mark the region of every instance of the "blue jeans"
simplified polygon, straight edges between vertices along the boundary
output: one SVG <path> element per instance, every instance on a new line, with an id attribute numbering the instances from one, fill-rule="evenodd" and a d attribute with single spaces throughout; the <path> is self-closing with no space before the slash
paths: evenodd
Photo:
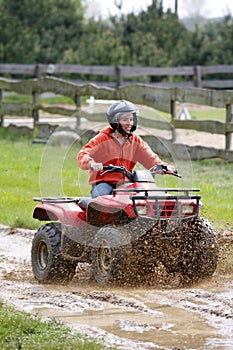
<path id="1" fill-rule="evenodd" d="M 97 183 L 97 184 L 92 186 L 92 190 L 91 192 L 92 198 L 96 198 L 96 197 L 105 195 L 109 195 L 113 193 L 113 188 L 114 190 L 116 186 L 113 183 L 112 185 L 106 182 L 100 182 L 102 183 Z"/>

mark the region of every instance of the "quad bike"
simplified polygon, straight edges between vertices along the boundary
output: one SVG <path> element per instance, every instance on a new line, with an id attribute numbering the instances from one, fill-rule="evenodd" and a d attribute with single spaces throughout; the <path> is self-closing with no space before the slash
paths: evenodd
<path id="1" fill-rule="evenodd" d="M 181 276 L 182 285 L 192 284 L 211 277 L 216 269 L 218 257 L 218 245 L 217 236 L 214 229 L 208 221 L 198 215 L 201 204 L 198 189 L 178 188 L 157 188 L 154 179 L 154 174 L 169 173 L 166 166 L 156 165 L 151 172 L 147 170 L 140 170 L 129 172 L 122 166 L 109 165 L 104 167 L 102 175 L 106 172 L 120 172 L 127 180 L 116 188 L 112 195 L 101 196 L 94 199 L 87 197 L 33 198 L 41 203 L 36 206 L 33 213 L 33 217 L 42 221 L 48 221 L 48 223 L 40 227 L 36 233 L 32 242 L 31 257 L 32 267 L 35 278 L 41 283 L 62 282 L 69 282 L 75 274 L 77 264 L 82 261 L 91 264 L 93 276 L 98 283 L 105 284 L 115 282 L 119 283 L 146 282 L 147 276 L 155 271 L 156 267 L 162 264 L 168 273 Z M 179 176 L 176 171 L 172 175 Z"/>

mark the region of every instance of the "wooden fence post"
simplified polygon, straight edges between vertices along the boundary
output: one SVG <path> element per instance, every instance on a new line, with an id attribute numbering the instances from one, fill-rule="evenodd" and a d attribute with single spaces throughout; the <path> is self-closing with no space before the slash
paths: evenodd
<path id="1" fill-rule="evenodd" d="M 82 96 L 76 95 L 75 96 L 75 105 L 77 106 L 78 110 L 81 110 L 82 104 Z M 79 113 L 75 113 L 76 121 L 76 126 L 77 130 L 79 128 L 81 123 Z"/>
<path id="2" fill-rule="evenodd" d="M 176 102 L 175 100 L 171 100 L 171 121 L 173 121 L 176 117 Z M 176 130 L 173 126 L 172 124 L 172 143 L 176 142 Z"/>
<path id="3" fill-rule="evenodd" d="M 122 70 L 121 66 L 117 66 L 115 67 L 116 73 L 117 82 L 116 84 L 116 88 L 118 88 L 123 85 L 123 81 Z"/>
<path id="4" fill-rule="evenodd" d="M 33 130 L 35 127 L 37 122 L 39 122 L 39 110 L 36 108 L 34 108 L 38 103 L 39 99 L 39 94 L 37 92 L 33 92 L 33 97 L 32 95 L 33 103 L 33 108 L 32 113 L 33 121 Z M 37 79 L 40 79 L 41 75 L 42 75 L 41 70 L 41 65 L 39 64 L 38 63 L 35 67 L 35 75 Z"/>
<path id="5" fill-rule="evenodd" d="M 2 127 L 4 123 L 3 107 L 3 91 L 1 88 L 0 93 L 0 127 Z"/>
<path id="6" fill-rule="evenodd" d="M 231 141 L 232 133 L 226 131 L 225 138 L 225 158 L 227 161 L 228 157 L 228 152 L 230 151 L 231 147 Z M 226 106 L 226 129 L 228 123 L 232 122 L 233 118 L 233 111 L 231 103 Z"/>
<path id="7" fill-rule="evenodd" d="M 33 130 L 35 127 L 37 122 L 39 122 L 39 110 L 36 108 L 35 107 L 38 103 L 39 98 L 39 94 L 36 92 L 32 94 L 33 104 L 32 114 L 33 122 Z"/>
<path id="8" fill-rule="evenodd" d="M 83 96 L 75 95 L 75 101 L 74 101 L 76 106 L 80 109 L 81 109 L 82 105 L 82 97 Z"/>
<path id="9" fill-rule="evenodd" d="M 194 76 L 195 84 L 194 82 L 195 87 L 201 88 L 202 86 L 202 67 L 200 66 L 195 66 L 194 69 Z"/>

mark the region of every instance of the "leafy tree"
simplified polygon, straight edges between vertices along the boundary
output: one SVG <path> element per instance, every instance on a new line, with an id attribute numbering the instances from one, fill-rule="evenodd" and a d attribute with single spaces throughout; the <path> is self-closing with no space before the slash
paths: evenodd
<path id="1" fill-rule="evenodd" d="M 102 65 L 163 66 L 201 65 L 224 64 L 232 64 L 233 50 L 233 19 L 230 14 L 219 20 L 196 25 L 193 30 L 188 30 L 171 10 L 163 11 L 163 0 L 153 0 L 151 5 L 145 10 L 137 14 L 120 15 L 106 19 L 84 18 L 85 12 L 85 0 L 0 0 L 0 62 L 5 63 L 76 63 L 86 65 Z"/>
<path id="2" fill-rule="evenodd" d="M 34 34 L 29 32 L 25 25 L 25 19 L 23 19 L 20 11 L 19 16 L 15 15 L 18 10 L 17 3 L 11 0 L 7 1 L 2 0 L 0 7 L 0 40 L 1 44 L 0 51 L 0 59 L 2 63 L 19 62 L 33 62 L 35 57 L 33 50 L 33 42 L 37 40 Z"/>
<path id="3" fill-rule="evenodd" d="M 128 53 L 126 48 L 123 47 L 120 37 L 115 35 L 114 28 L 111 27 L 108 21 L 106 22 L 101 20 L 96 22 L 94 19 L 89 19 L 85 26 L 83 35 L 77 50 L 68 49 L 65 53 L 64 58 L 62 62 L 68 64 L 99 65 L 124 65 L 127 60 Z M 81 78 L 99 80 L 110 81 L 113 79 L 110 77 L 105 77 L 97 76 L 99 77 L 89 76 L 87 77 L 83 76 Z"/>
<path id="4" fill-rule="evenodd" d="M 217 22 L 214 35 L 213 35 L 211 39 L 211 34 L 207 31 L 208 38 L 207 40 L 213 39 L 210 41 L 213 43 L 212 48 L 214 52 L 213 58 L 214 64 L 220 64 L 224 63 L 225 64 L 232 64 L 233 58 L 233 17 L 230 15 L 226 15 L 222 21 Z M 217 47 L 218 48 L 214 50 L 214 46 L 215 48 Z"/>
<path id="5" fill-rule="evenodd" d="M 82 33 L 83 11 L 81 4 L 81 0 L 24 0 L 19 1 L 15 0 L 1 0 L 1 7 L 0 24 L 1 28 L 0 39 L 2 44 L 1 47 L 1 62 L 7 62 L 30 63 L 34 62 L 43 63 L 55 63 L 62 59 L 64 51 L 70 47 L 76 48 L 78 40 Z"/>
<path id="6" fill-rule="evenodd" d="M 214 20 L 207 22 L 202 28 L 200 25 L 196 25 L 194 31 L 189 31 L 185 41 L 179 40 L 177 54 L 173 61 L 175 66 L 179 64 L 182 65 L 201 65 L 232 64 L 233 50 L 233 18 L 229 15 L 220 20 Z"/>
<path id="7" fill-rule="evenodd" d="M 137 15 L 129 14 L 126 18 L 122 20 L 123 32 L 122 36 L 123 44 L 129 47 L 133 63 L 136 56 L 140 63 L 140 64 L 147 65 L 153 65 L 158 66 L 165 65 L 169 65 L 172 57 L 176 51 L 176 45 L 179 39 L 186 35 L 187 30 L 185 28 L 179 21 L 176 15 L 169 10 L 165 14 L 163 10 L 162 1 L 153 0 L 152 4 L 148 7 L 147 11 L 143 11 Z"/>
<path id="8" fill-rule="evenodd" d="M 173 58 L 173 62 L 174 66 L 181 65 L 191 65 L 189 66 L 197 65 L 201 65 L 202 59 L 202 49 L 204 44 L 205 46 L 205 35 L 204 31 L 199 30 L 199 27 L 196 27 L 195 31 L 193 33 L 189 32 L 185 41 L 181 40 L 178 42 L 176 55 Z"/>

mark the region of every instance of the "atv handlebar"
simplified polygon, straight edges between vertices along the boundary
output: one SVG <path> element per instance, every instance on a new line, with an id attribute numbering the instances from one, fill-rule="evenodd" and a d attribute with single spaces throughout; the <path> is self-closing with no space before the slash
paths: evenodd
<path id="1" fill-rule="evenodd" d="M 104 170 L 101 174 L 100 172 L 100 176 L 102 176 L 108 172 L 118 172 L 123 174 L 131 181 L 135 180 L 134 179 L 134 172 L 131 172 L 127 170 L 124 166 L 117 166 L 110 164 L 106 166 L 103 166 L 103 170 Z"/>
<path id="2" fill-rule="evenodd" d="M 151 173 L 154 174 L 167 174 L 175 176 L 181 178 L 182 176 L 177 173 L 177 170 L 173 171 L 169 171 L 168 167 L 166 166 L 168 165 L 159 164 L 157 165 L 156 165 L 150 169 Z"/>
<path id="3" fill-rule="evenodd" d="M 124 174 L 130 181 L 134 182 L 134 178 L 135 174 L 134 170 L 133 172 L 128 171 L 124 166 L 117 166 L 110 164 L 106 166 L 102 166 L 104 171 L 100 173 L 100 176 L 102 176 L 106 174 L 108 172 L 118 172 Z M 180 177 L 182 176 L 178 174 L 177 171 L 172 171 L 174 172 L 169 171 L 166 165 L 157 165 L 150 169 L 150 173 L 151 171 L 152 175 L 157 174 L 167 174 L 182 178 Z"/>

